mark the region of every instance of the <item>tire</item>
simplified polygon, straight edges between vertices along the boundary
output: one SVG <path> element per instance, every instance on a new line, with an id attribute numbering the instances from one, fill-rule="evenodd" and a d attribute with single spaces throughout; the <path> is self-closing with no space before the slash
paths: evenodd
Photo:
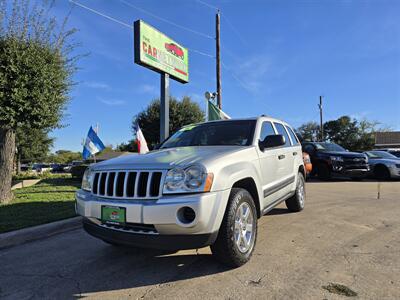
<path id="1" fill-rule="evenodd" d="M 316 172 L 317 172 L 318 178 L 322 179 L 323 180 L 327 180 L 331 179 L 331 171 L 328 166 L 328 165 L 324 163 L 319 163 L 321 164 L 318 164 Z"/>
<path id="2" fill-rule="evenodd" d="M 256 244 L 257 234 L 257 213 L 253 198 L 247 190 L 239 188 L 232 188 L 223 220 L 216 240 L 214 244 L 210 246 L 213 256 L 222 263 L 228 266 L 236 268 L 248 262 L 251 257 Z M 248 213 L 247 218 L 244 216 Z"/>
<path id="3" fill-rule="evenodd" d="M 305 181 L 304 176 L 303 174 L 299 172 L 296 187 L 295 194 L 290 198 L 285 201 L 287 208 L 292 212 L 299 212 L 303 210 L 305 205 L 306 192 L 305 187 Z"/>
<path id="4" fill-rule="evenodd" d="M 391 176 L 390 177 L 390 173 L 388 169 L 388 168 L 382 165 L 379 165 L 375 167 L 374 171 L 374 175 L 376 179 L 383 180 L 389 180 Z"/>

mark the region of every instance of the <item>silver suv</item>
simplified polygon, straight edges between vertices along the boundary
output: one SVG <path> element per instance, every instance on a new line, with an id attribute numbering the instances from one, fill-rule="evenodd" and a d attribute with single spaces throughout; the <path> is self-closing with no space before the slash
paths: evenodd
<path id="1" fill-rule="evenodd" d="M 226 120 L 202 123 L 183 127 L 163 143 L 158 150 L 142 155 L 134 154 L 113 159 L 92 165 L 85 173 L 82 184 L 82 189 L 76 193 L 76 212 L 83 216 L 83 226 L 88 233 L 110 244 L 175 250 L 184 249 L 192 249 L 210 246 L 214 256 L 225 264 L 235 267 L 242 265 L 250 259 L 256 243 L 257 235 L 257 220 L 284 200 L 290 211 L 300 211 L 304 208 L 305 194 L 305 176 L 300 143 L 290 126 L 282 121 L 262 116 L 258 118 Z"/>

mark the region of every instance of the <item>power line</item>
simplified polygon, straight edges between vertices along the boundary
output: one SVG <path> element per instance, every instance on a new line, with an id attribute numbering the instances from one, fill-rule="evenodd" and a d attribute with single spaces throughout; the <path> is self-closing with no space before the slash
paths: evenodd
<path id="1" fill-rule="evenodd" d="M 246 41 L 243 37 L 239 32 L 229 20 L 225 14 L 221 13 L 221 14 L 223 18 L 229 26 L 231 29 L 237 36 L 243 44 L 243 45 L 247 46 L 247 42 Z"/>
<path id="2" fill-rule="evenodd" d="M 178 24 L 172 21 L 166 19 L 153 13 L 132 4 L 123 0 L 121 0 L 119 1 L 130 7 L 140 11 L 155 18 L 159 20 L 167 23 L 181 29 L 198 35 L 206 38 L 213 39 L 215 38 L 207 34 L 194 30 Z"/>
<path id="3" fill-rule="evenodd" d="M 206 6 L 212 9 L 219 10 L 219 8 L 203 1 L 201 0 L 196 0 L 197 2 Z"/>
<path id="4" fill-rule="evenodd" d="M 133 30 L 133 26 L 126 23 L 110 16 L 103 13 L 92 8 L 86 6 L 80 3 L 73 0 L 70 0 L 68 1 L 93 13 L 103 17 L 109 20 L 129 28 Z M 215 56 L 206 53 L 192 48 L 187 48 L 191 51 L 200 55 L 202 55 L 206 57 L 215 58 Z"/>
<path id="5" fill-rule="evenodd" d="M 84 5 L 72 0 L 69 0 L 69 2 L 73 3 L 78 6 L 94 13 L 108 19 L 126 27 L 133 29 L 133 26 L 121 21 L 109 16 L 102 13 L 98 11 Z"/>
<path id="6" fill-rule="evenodd" d="M 235 73 L 231 71 L 231 69 L 226 66 L 222 60 L 221 63 L 221 64 L 224 69 L 228 71 L 231 75 L 243 88 L 247 90 L 247 87 L 245 83 L 234 74 Z"/>
<path id="7" fill-rule="evenodd" d="M 201 55 L 215 59 L 215 56 L 214 56 L 210 54 L 205 53 L 201 51 L 191 48 L 189 48 L 187 49 Z"/>

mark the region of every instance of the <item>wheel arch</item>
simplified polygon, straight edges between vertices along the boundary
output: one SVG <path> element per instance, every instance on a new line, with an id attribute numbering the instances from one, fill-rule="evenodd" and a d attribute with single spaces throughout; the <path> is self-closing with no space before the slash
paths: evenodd
<path id="1" fill-rule="evenodd" d="M 379 163 L 375 165 L 374 164 L 373 171 L 375 176 L 375 172 L 380 169 L 383 170 L 390 172 L 389 168 L 384 164 L 383 163 Z"/>
<path id="2" fill-rule="evenodd" d="M 242 188 L 248 191 L 254 200 L 257 212 L 257 218 L 260 218 L 261 216 L 260 201 L 256 184 L 253 178 L 249 177 L 247 177 L 237 181 L 233 184 L 232 188 Z"/>
<path id="3" fill-rule="evenodd" d="M 303 173 L 301 174 L 305 177 L 303 178 L 306 178 L 306 171 L 304 165 L 300 165 L 298 168 L 298 173 Z"/>

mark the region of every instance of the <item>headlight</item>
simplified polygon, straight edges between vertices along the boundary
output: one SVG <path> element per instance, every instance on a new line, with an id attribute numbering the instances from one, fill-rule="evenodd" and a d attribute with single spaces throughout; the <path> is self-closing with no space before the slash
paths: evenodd
<path id="1" fill-rule="evenodd" d="M 330 157 L 331 161 L 342 162 L 343 162 L 343 158 L 339 156 L 332 156 Z"/>
<path id="2" fill-rule="evenodd" d="M 181 187 L 184 183 L 185 179 L 185 171 L 182 169 L 173 169 L 168 171 L 166 177 L 164 187 L 168 188 L 167 189 L 172 191 L 177 189 Z"/>
<path id="3" fill-rule="evenodd" d="M 213 173 L 208 173 L 204 167 L 200 165 L 194 165 L 188 167 L 184 169 L 180 168 L 176 168 L 172 169 L 167 172 L 164 184 L 163 193 L 167 194 L 170 193 L 201 192 L 206 192 L 210 190 L 212 185 L 213 177 Z"/>
<path id="4" fill-rule="evenodd" d="M 93 174 L 90 168 L 87 168 L 84 173 L 82 181 L 82 185 L 81 186 L 82 190 L 91 191 L 92 187 L 92 174 Z"/>

